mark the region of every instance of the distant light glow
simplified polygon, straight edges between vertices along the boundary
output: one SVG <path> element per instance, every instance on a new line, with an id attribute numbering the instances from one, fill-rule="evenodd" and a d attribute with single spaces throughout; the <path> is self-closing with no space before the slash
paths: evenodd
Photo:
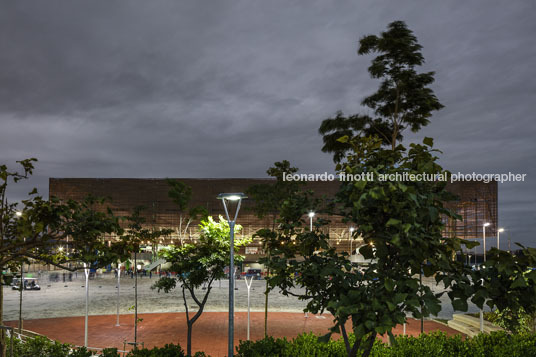
<path id="1" fill-rule="evenodd" d="M 18 211 L 15 213 L 17 217 L 21 217 L 22 216 L 22 212 L 20 211 Z"/>

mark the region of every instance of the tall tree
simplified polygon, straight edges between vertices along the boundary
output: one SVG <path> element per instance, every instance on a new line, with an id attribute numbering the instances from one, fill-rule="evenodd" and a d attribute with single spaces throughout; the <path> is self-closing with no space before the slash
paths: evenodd
<path id="1" fill-rule="evenodd" d="M 190 203 L 192 195 L 192 190 L 190 186 L 181 181 L 173 179 L 167 179 L 166 181 L 170 187 L 168 193 L 168 197 L 179 207 L 179 224 L 177 231 L 181 245 L 182 245 L 192 222 L 198 219 L 205 219 L 208 215 L 208 210 L 202 205 L 190 207 Z"/>
<path id="2" fill-rule="evenodd" d="M 133 257 L 134 262 L 133 269 L 135 279 L 134 314 L 134 345 L 137 349 L 138 331 L 138 323 L 142 320 L 138 318 L 138 279 L 137 254 L 140 253 L 140 248 L 142 244 L 155 246 L 161 237 L 166 236 L 172 233 L 172 229 L 156 229 L 147 225 L 145 217 L 142 214 L 144 207 L 142 206 L 137 206 L 129 217 L 125 217 L 127 221 L 127 226 L 124 234 L 120 236 L 120 241 L 125 246 L 125 251 L 129 253 L 129 258 Z"/>
<path id="3" fill-rule="evenodd" d="M 266 227 L 256 232 L 254 236 L 262 239 L 264 252 L 268 257 L 270 254 L 269 245 L 266 244 L 270 237 L 273 237 L 277 228 L 277 219 L 281 208 L 284 202 L 295 193 L 299 191 L 305 182 L 297 181 L 285 181 L 282 175 L 289 174 L 294 174 L 298 172 L 298 168 L 291 166 L 289 161 L 285 160 L 276 163 L 267 170 L 267 174 L 275 179 L 275 183 L 251 185 L 246 192 L 248 196 L 254 203 L 252 210 L 259 219 L 269 217 L 271 223 L 270 227 Z M 267 336 L 268 304 L 270 288 L 266 279 L 265 296 L 265 319 L 264 330 L 265 336 Z"/>
<path id="4" fill-rule="evenodd" d="M 62 202 L 55 198 L 44 200 L 35 189 L 30 192 L 28 199 L 22 201 L 20 205 L 8 202 L 6 193 L 10 183 L 17 183 L 29 177 L 33 173 L 35 159 L 21 160 L 22 172 L 9 171 L 6 165 L 0 165 L 0 219 L 0 270 L 19 268 L 21 260 L 32 259 L 72 271 L 83 268 L 80 263 L 86 263 L 96 268 L 104 266 L 115 261 L 124 253 L 123 244 L 119 242 L 108 243 L 104 238 L 104 234 L 120 234 L 121 230 L 117 219 L 110 210 L 102 209 L 103 201 L 90 197 L 81 202 L 72 201 Z M 5 355 L 4 333 L 0 330 L 0 357 Z M 0 284 L 0 324 L 2 324 L 3 308 L 3 295 L 2 284 Z"/>
<path id="5" fill-rule="evenodd" d="M 337 213 L 356 226 L 356 235 L 360 235 L 366 243 L 359 250 L 370 262 L 364 267 L 352 262 L 346 252 L 339 252 L 329 244 L 329 236 L 320 228 L 328 222 L 318 221 L 313 232 L 303 231 L 302 213 L 311 205 L 308 196 L 298 195 L 286 202 L 281 217 L 281 232 L 270 242 L 273 255 L 268 264 L 275 274 L 270 279 L 271 287 L 279 287 L 283 292 L 307 301 L 307 309 L 314 313 L 328 311 L 335 317 L 332 332 L 342 333 L 348 356 L 369 355 L 377 334 L 391 334 L 391 329 L 405 322 L 407 312 L 417 317 L 438 313 L 440 309 L 439 297 L 428 287 L 419 284 L 418 274 L 423 267 L 426 276 L 437 275 L 449 290 L 455 284 L 470 284 L 463 265 L 451 259 L 452 255 L 461 250 L 462 240 L 454 238 L 445 241 L 440 233 L 443 227 L 441 215 L 455 216 L 442 205 L 452 197 L 445 189 L 445 182 L 417 181 L 408 182 L 381 180 L 380 175 L 425 173 L 435 175 L 444 173 L 432 151 L 430 139 L 426 139 L 426 145 L 412 145 L 408 152 L 400 144 L 395 150 L 383 149 L 380 138 L 356 138 L 351 143 L 353 152 L 339 167 L 341 172 L 353 175 L 371 171 L 377 178 L 373 181 L 361 181 L 343 184 L 337 198 Z M 351 324 L 355 338 L 352 342 L 346 324 Z M 293 290 L 295 286 L 304 287 L 303 293 Z"/>
<path id="6" fill-rule="evenodd" d="M 202 314 L 212 288 L 212 283 L 225 276 L 224 269 L 230 262 L 230 228 L 228 222 L 220 216 L 218 223 L 209 216 L 206 220 L 202 220 L 199 226 L 200 234 L 198 241 L 194 244 L 185 244 L 179 247 L 171 247 L 163 250 L 161 254 L 171 265 L 171 270 L 177 273 L 175 277 L 164 277 L 158 280 L 152 288 L 162 290 L 167 293 L 178 286 L 181 290 L 187 321 L 187 355 L 191 357 L 191 344 L 193 325 Z M 249 243 L 249 239 L 237 239 L 234 244 L 237 249 Z M 188 297 L 192 299 L 198 307 L 195 313 L 189 311 Z M 206 289 L 203 296 L 199 297 L 197 291 L 203 285 Z M 244 256 L 235 255 L 235 262 L 243 261 Z M 235 225 L 235 234 L 243 228 L 239 225 Z"/>
<path id="7" fill-rule="evenodd" d="M 419 73 L 416 68 L 424 64 L 424 58 L 421 52 L 422 46 L 418 44 L 417 39 L 404 22 L 396 21 L 389 24 L 387 31 L 382 32 L 380 36 L 368 35 L 359 40 L 358 55 L 377 54 L 368 70 L 371 77 L 382 81 L 377 91 L 363 100 L 361 104 L 372 110 L 373 115 L 357 115 L 345 116 L 341 111 L 333 118 L 329 118 L 323 121 L 318 131 L 323 137 L 324 144 L 322 151 L 334 154 L 334 162 L 339 162 L 351 148 L 349 144 L 336 141 L 339 137 L 346 136 L 351 137 L 377 135 L 382 140 L 382 144 L 391 146 L 394 151 L 398 141 L 402 140 L 404 130 L 408 128 L 415 133 L 428 123 L 432 113 L 443 108 L 430 86 L 434 81 L 434 72 Z"/>

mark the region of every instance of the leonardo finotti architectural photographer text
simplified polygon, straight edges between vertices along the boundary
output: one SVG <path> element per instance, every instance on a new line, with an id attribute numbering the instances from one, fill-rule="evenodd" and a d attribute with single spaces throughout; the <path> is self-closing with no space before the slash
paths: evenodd
<path id="1" fill-rule="evenodd" d="M 416 174 L 412 174 L 405 172 L 390 174 L 375 174 L 371 172 L 352 175 L 343 173 L 335 174 L 325 172 L 320 174 L 297 174 L 283 173 L 283 181 L 334 181 L 336 180 L 345 182 L 360 181 L 372 181 L 376 180 L 381 181 L 449 181 L 448 173 L 445 173 L 436 175 L 424 173 Z M 496 181 L 500 183 L 509 182 L 524 182 L 527 174 L 516 174 L 511 172 L 499 174 L 482 174 L 474 173 L 466 174 L 458 172 L 459 173 L 452 173 L 450 176 L 450 182 L 479 181 L 486 183 Z"/>

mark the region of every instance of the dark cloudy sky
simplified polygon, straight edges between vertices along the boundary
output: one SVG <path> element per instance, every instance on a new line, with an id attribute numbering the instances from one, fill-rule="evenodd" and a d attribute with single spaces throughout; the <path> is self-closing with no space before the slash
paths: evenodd
<path id="1" fill-rule="evenodd" d="M 304 172 L 313 173 L 334 170 L 329 156 L 320 152 L 321 140 L 317 132 L 320 121 L 338 110 L 357 114 L 363 97 L 375 91 L 377 84 L 365 72 L 371 57 L 356 56 L 357 42 L 362 35 L 380 33 L 392 20 L 405 20 L 421 42 L 427 63 L 424 69 L 437 71 L 434 90 L 445 107 L 432 118 L 432 123 L 417 135 L 407 136 L 409 141 L 432 135 L 443 152 L 442 164 L 453 172 L 528 173 L 527 182 L 499 185 L 500 225 L 510 229 L 512 240 L 535 246 L 536 136 L 536 2 L 528 0 L 510 1 L 326 1 L 229 1 L 46 1 L 1 1 L 0 12 L 0 163 L 9 163 L 32 156 L 39 158 L 36 174 L 30 183 L 46 194 L 49 177 L 262 177 L 272 163 L 286 158 Z M 22 189 L 12 191 L 12 198 L 22 198 Z"/>

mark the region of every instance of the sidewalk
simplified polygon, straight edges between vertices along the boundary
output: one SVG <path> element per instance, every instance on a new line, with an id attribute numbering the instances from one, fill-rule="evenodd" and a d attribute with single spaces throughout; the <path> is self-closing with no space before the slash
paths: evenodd
<path id="1" fill-rule="evenodd" d="M 180 344 L 186 350 L 186 319 L 184 313 L 154 313 L 138 315 L 144 320 L 138 324 L 138 341 L 145 343 L 145 347 L 162 346 L 168 343 Z M 204 312 L 194 326 L 193 332 L 192 351 L 203 351 L 213 357 L 226 356 L 227 352 L 227 330 L 228 314 L 224 312 Z M 99 316 L 89 316 L 89 332 L 88 343 L 90 347 L 116 347 L 123 350 L 123 340 L 133 341 L 133 335 L 134 319 L 133 315 L 120 315 L 120 326 L 116 327 L 116 315 L 101 315 Z M 302 313 L 270 312 L 268 320 L 268 334 L 275 337 L 286 337 L 290 339 L 304 332 L 312 332 L 318 335 L 327 333 L 332 324 L 331 315 L 315 316 L 310 314 L 306 319 Z M 24 328 L 47 336 L 52 339 L 77 345 L 83 345 L 84 337 L 84 317 L 67 317 L 59 318 L 28 320 L 24 321 Z M 253 341 L 264 337 L 264 313 L 254 312 L 251 316 L 250 336 Z M 247 318 L 247 312 L 236 312 L 235 317 L 235 347 L 241 339 L 246 340 Z M 454 335 L 458 332 L 446 326 L 433 321 L 424 321 L 424 328 L 425 332 L 440 330 L 449 335 Z M 411 319 L 407 323 L 406 333 L 410 335 L 418 335 L 420 331 L 420 321 Z M 392 333 L 396 334 L 402 334 L 402 326 L 398 326 Z M 9 321 L 8 325 L 17 326 L 18 321 Z"/>

